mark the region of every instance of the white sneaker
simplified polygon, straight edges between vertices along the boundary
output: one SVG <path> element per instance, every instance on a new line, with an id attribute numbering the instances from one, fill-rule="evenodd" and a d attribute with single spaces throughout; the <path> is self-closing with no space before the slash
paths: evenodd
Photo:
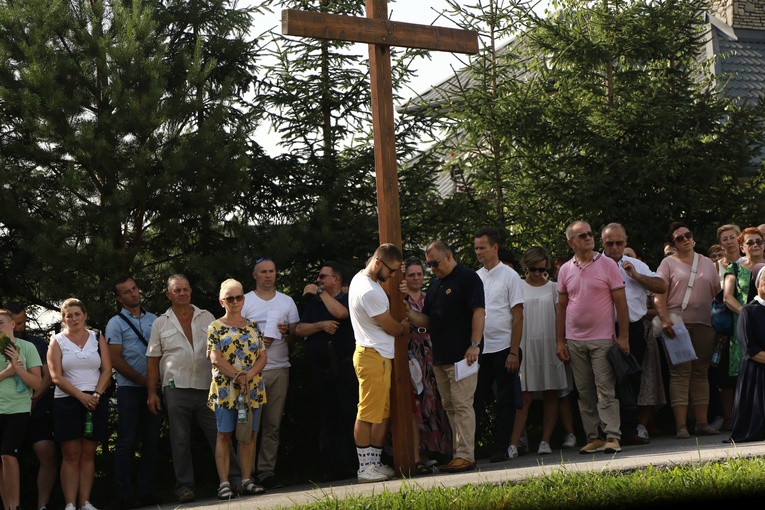
<path id="1" fill-rule="evenodd" d="M 572 448 L 576 447 L 577 442 L 576 437 L 574 434 L 567 434 L 564 438 L 562 445 L 562 448 Z"/>
<path id="2" fill-rule="evenodd" d="M 508 458 L 510 459 L 517 458 L 519 454 L 518 451 L 517 447 L 514 445 L 510 445 L 507 450 Z"/>
<path id="3" fill-rule="evenodd" d="M 395 477 L 395 471 L 390 467 L 386 465 L 382 464 L 375 466 L 377 470 L 381 473 L 385 474 L 388 478 L 391 478 Z"/>
<path id="4" fill-rule="evenodd" d="M 717 416 L 710 424 L 710 426 L 714 429 L 721 430 L 724 424 L 724 418 L 721 416 Z"/>
<path id="5" fill-rule="evenodd" d="M 361 483 L 366 483 L 384 481 L 390 479 L 387 475 L 379 471 L 377 467 L 373 465 L 369 465 L 357 472 L 358 482 Z"/>
<path id="6" fill-rule="evenodd" d="M 88 501 L 86 501 L 84 505 L 79 509 L 81 510 L 98 510 Z"/>
<path id="7" fill-rule="evenodd" d="M 642 438 L 648 440 L 650 440 L 650 438 L 646 428 L 641 424 L 640 423 L 637 427 L 637 435 Z"/>
<path id="8" fill-rule="evenodd" d="M 538 455 L 551 454 L 552 452 L 550 445 L 546 442 L 542 440 L 539 444 L 538 451 Z"/>
<path id="9" fill-rule="evenodd" d="M 65 505 L 65 510 L 77 510 L 74 504 L 70 503 L 69 503 Z"/>

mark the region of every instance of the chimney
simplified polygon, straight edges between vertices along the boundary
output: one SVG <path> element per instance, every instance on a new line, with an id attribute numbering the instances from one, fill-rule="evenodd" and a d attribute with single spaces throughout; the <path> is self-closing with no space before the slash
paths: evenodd
<path id="1" fill-rule="evenodd" d="M 739 29 L 765 30 L 765 3 L 761 0 L 711 0 L 710 5 L 711 14 L 733 28 Z"/>

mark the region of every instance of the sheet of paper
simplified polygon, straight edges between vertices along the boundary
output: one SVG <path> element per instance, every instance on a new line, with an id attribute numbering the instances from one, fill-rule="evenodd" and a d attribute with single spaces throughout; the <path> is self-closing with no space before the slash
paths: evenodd
<path id="1" fill-rule="evenodd" d="M 477 373 L 479 365 L 477 361 L 470 365 L 469 366 L 466 359 L 462 359 L 462 360 L 454 364 L 455 370 L 455 382 L 470 376 Z"/>
<path id="2" fill-rule="evenodd" d="M 690 361 L 696 360 L 697 356 L 693 347 L 689 333 L 684 323 L 680 322 L 672 325 L 676 337 L 671 338 L 666 335 L 663 331 L 662 336 L 671 364 L 675 365 Z"/>

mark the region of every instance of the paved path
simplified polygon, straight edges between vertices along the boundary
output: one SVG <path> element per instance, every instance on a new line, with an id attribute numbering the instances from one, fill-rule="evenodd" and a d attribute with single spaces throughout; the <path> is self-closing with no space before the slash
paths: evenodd
<path id="1" fill-rule="evenodd" d="M 332 497 L 341 499 L 352 496 L 378 494 L 383 490 L 396 491 L 404 484 L 416 485 L 425 489 L 435 486 L 444 487 L 457 487 L 469 484 L 494 484 L 528 478 L 562 470 L 573 471 L 625 470 L 647 466 L 670 466 L 737 457 L 765 456 L 765 442 L 748 443 L 737 445 L 721 443 L 727 435 L 695 437 L 681 441 L 672 437 L 654 437 L 649 445 L 624 447 L 622 452 L 611 456 L 602 453 L 582 455 L 577 450 L 554 450 L 551 455 L 538 456 L 535 452 L 506 462 L 492 464 L 487 460 L 479 461 L 476 471 L 454 474 L 444 473 L 422 476 L 406 480 L 397 480 L 367 484 L 358 484 L 355 479 L 321 484 L 293 486 L 271 490 L 263 495 L 235 499 L 230 501 L 204 500 L 180 506 L 175 502 L 162 505 L 161 510 L 173 510 L 179 508 L 234 510 L 248 508 L 269 509 L 288 508 L 298 504 L 306 504 Z"/>

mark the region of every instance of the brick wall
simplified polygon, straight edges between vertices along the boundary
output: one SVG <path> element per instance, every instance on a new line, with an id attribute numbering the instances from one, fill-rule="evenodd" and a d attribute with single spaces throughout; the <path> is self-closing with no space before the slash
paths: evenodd
<path id="1" fill-rule="evenodd" d="M 710 9 L 713 15 L 734 28 L 765 30 L 765 1 L 761 0 L 712 0 Z"/>

